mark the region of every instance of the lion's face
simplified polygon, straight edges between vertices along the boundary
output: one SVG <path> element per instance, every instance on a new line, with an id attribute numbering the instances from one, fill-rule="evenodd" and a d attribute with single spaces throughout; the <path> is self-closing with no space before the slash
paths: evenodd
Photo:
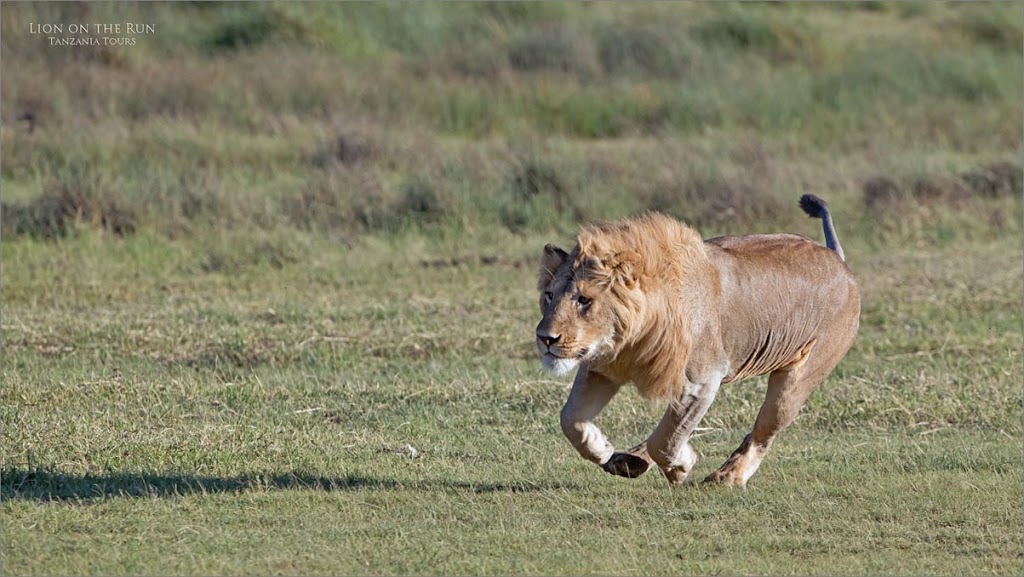
<path id="1" fill-rule="evenodd" d="M 623 329 L 630 324 L 631 310 L 626 304 L 623 292 L 635 290 L 635 283 L 626 278 L 630 272 L 622 266 L 601 261 L 594 257 L 580 255 L 578 249 L 571 255 L 549 244 L 545 248 L 538 282 L 539 302 L 542 318 L 536 329 L 536 342 L 542 357 L 542 364 L 545 369 L 559 376 L 567 375 L 582 362 L 607 360 L 613 357 L 622 339 Z"/>

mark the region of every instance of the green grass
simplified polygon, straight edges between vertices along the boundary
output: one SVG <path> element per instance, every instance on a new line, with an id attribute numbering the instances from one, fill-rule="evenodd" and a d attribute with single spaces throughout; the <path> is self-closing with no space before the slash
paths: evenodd
<path id="1" fill-rule="evenodd" d="M 3 497 L 5 569 L 9 574 L 490 574 L 705 574 L 714 572 L 772 574 L 1010 574 L 1020 569 L 1021 531 L 1020 263 L 1012 242 L 976 246 L 968 253 L 897 249 L 875 257 L 847 249 L 865 291 L 863 328 L 854 349 L 773 450 L 746 492 L 693 486 L 672 489 L 657 473 L 632 481 L 610 477 L 577 457 L 558 431 L 557 415 L 568 385 L 541 374 L 529 343 L 533 322 L 533 245 L 515 239 L 473 250 L 414 240 L 371 241 L 355 252 L 308 238 L 296 262 L 278 267 L 258 259 L 226 271 L 205 271 L 203 249 L 182 250 L 141 237 L 119 242 L 88 234 L 78 245 L 20 243 L 5 248 Z M 696 479 L 717 468 L 749 429 L 763 393 L 763 380 L 724 388 L 703 425 Z M 600 422 L 620 447 L 642 439 L 657 420 L 659 410 L 628 391 L 612 404 Z M 437 257 L 493 256 L 495 264 L 423 265 Z M 239 255 L 260 245 L 225 238 Z M 46 282 L 36 275 L 62 265 L 66 272 Z M 417 448 L 416 459 L 400 454 L 405 444 Z"/>
<path id="2" fill-rule="evenodd" d="M 25 3 L 4 4 L 0 17 L 3 336 L 0 460 L 0 558 L 6 574 L 636 574 L 1018 575 L 1024 565 L 1021 355 L 1021 42 L 1024 14 L 1014 3 L 302 3 Z M 704 236 L 786 230 L 821 239 L 818 224 L 798 212 L 795 199 L 807 191 L 827 198 L 863 296 L 860 336 L 849 354 L 776 444 L 746 491 L 690 485 L 672 489 L 656 472 L 634 481 L 610 477 L 577 456 L 558 428 L 568 382 L 541 373 L 534 346 L 536 265 L 544 243 L 570 244 L 578 223 L 658 209 L 697 226 Z M 724 387 L 695 440 L 698 479 L 719 467 L 750 429 L 764 393 L 764 379 Z M 81 20 L 151 22 L 158 30 L 127 49 L 54 50 L 27 23 Z M 613 402 L 599 422 L 619 448 L 649 435 L 662 410 L 628 390 Z"/>
<path id="3" fill-rule="evenodd" d="M 762 473 L 758 488 L 745 492 L 693 487 L 675 491 L 645 478 L 629 484 L 567 460 L 540 454 L 560 447 L 537 436 L 515 440 L 505 452 L 487 442 L 467 448 L 435 449 L 412 461 L 383 451 L 327 451 L 338 459 L 330 473 L 294 471 L 208 478 L 192 475 L 105 475 L 56 480 L 56 485 L 81 487 L 72 502 L 20 503 L 9 509 L 6 550 L 20 561 L 50 559 L 52 572 L 107 574 L 420 574 L 707 574 L 715 572 L 769 574 L 1013 574 L 1020 566 L 1019 508 L 1008 506 L 1020 500 L 1019 481 L 1019 453 L 1003 442 L 978 434 L 933 437 L 927 442 L 913 437 L 881 435 L 845 437 L 852 446 L 826 446 L 821 434 L 793 433 Z M 701 444 L 720 453 L 731 450 L 735 437 Z M 128 519 L 160 519 L 132 530 L 125 530 Z M 26 483 L 47 483 L 46 475 L 38 475 Z M 8 564 L 8 572 L 21 573 L 25 566 Z M 120 491 L 136 493 L 130 497 L 110 497 Z"/>

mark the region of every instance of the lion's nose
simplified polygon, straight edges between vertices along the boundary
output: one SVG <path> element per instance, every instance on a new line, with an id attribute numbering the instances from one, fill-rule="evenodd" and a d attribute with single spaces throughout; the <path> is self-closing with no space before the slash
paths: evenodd
<path id="1" fill-rule="evenodd" d="M 560 335 L 555 335 L 553 336 L 538 332 L 537 337 L 545 346 L 550 347 L 558 342 Z"/>

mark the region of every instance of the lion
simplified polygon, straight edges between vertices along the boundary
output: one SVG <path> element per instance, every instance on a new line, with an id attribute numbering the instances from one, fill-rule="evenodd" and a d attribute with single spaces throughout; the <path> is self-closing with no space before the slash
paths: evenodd
<path id="1" fill-rule="evenodd" d="M 799 205 L 808 215 L 822 220 L 826 246 L 799 235 L 785 233 L 719 237 L 703 241 L 695 230 L 668 216 L 652 212 L 626 220 L 582 226 L 575 248 L 568 252 L 550 244 L 544 247 L 538 282 L 542 317 L 535 334 L 544 369 L 562 377 L 578 369 L 560 417 L 561 430 L 581 456 L 612 474 L 634 479 L 656 464 L 671 485 L 683 484 L 698 458 L 688 441 L 723 384 L 768 374 L 767 393 L 751 431 L 725 463 L 704 481 L 745 488 L 778 434 L 791 424 L 807 399 L 850 349 L 859 328 L 860 299 L 858 286 L 845 260 L 827 204 L 815 195 L 803 195 Z M 645 442 L 619 453 L 593 421 L 623 386 L 632 383 L 644 398 L 669 402 L 663 417 Z"/>

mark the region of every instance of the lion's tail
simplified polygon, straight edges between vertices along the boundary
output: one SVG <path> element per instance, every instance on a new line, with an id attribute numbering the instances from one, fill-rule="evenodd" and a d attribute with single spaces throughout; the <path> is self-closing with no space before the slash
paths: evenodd
<path id="1" fill-rule="evenodd" d="M 812 194 L 804 194 L 799 201 L 800 206 L 803 211 L 811 217 L 822 219 L 826 246 L 830 249 L 837 253 L 841 260 L 845 260 L 844 253 L 834 229 L 833 221 L 826 202 L 822 199 Z"/>

